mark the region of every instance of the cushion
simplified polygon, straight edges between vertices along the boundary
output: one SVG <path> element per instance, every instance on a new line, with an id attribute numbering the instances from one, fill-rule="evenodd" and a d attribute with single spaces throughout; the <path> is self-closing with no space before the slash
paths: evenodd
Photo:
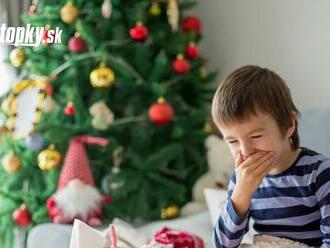
<path id="1" fill-rule="evenodd" d="M 202 238 L 205 243 L 205 247 L 211 247 L 212 225 L 210 220 L 208 211 L 204 211 L 187 217 L 182 217 L 171 220 L 167 220 L 155 221 L 138 227 L 134 227 L 128 224 L 126 226 L 123 221 L 116 219 L 112 222 L 117 225 L 116 230 L 120 233 L 136 238 L 137 243 L 141 243 L 145 238 L 150 238 L 156 231 L 165 226 L 180 230 L 183 230 L 197 235 Z M 27 246 L 29 248 L 58 248 L 60 243 L 60 248 L 69 248 L 71 235 L 72 225 L 67 225 L 48 223 L 50 224 L 42 224 L 38 225 L 32 229 L 28 237 Z M 139 233 L 139 238 L 134 237 L 134 233 Z"/>
<path id="2" fill-rule="evenodd" d="M 65 248 L 69 248 L 70 244 L 70 239 L 71 235 L 72 225 L 56 224 L 51 223 L 42 224 L 38 225 L 32 229 L 28 236 L 27 243 L 27 248 L 41 248 L 45 247 L 50 248 L 58 248 L 59 246 Z"/>
<path id="3" fill-rule="evenodd" d="M 216 224 L 219 217 L 221 211 L 226 201 L 227 197 L 227 191 L 222 189 L 218 189 L 206 188 L 204 191 L 205 196 L 208 207 L 210 213 L 211 219 L 213 226 Z M 254 220 L 250 219 L 249 224 L 249 231 L 244 236 L 241 243 L 244 244 L 253 244 L 253 238 L 256 233 L 254 229 L 253 228 L 253 221 Z"/>
<path id="4" fill-rule="evenodd" d="M 210 215 L 212 224 L 213 226 L 216 224 L 222 208 L 225 203 L 227 196 L 227 191 L 222 189 L 220 189 L 206 188 L 205 190 L 204 188 L 204 193 L 206 201 Z"/>

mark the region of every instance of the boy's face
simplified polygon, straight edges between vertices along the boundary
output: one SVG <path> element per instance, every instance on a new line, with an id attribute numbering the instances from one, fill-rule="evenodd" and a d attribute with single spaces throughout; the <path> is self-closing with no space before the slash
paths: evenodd
<path id="1" fill-rule="evenodd" d="M 291 127 L 283 134 L 275 120 L 270 114 L 263 112 L 257 111 L 257 115 L 251 114 L 249 118 L 241 122 L 232 123 L 227 125 L 223 125 L 219 124 L 218 126 L 223 136 L 229 147 L 234 158 L 236 158 L 240 152 L 244 161 L 253 154 L 262 151 L 271 151 L 275 153 L 275 166 L 287 159 L 285 157 L 291 149 L 289 140 L 294 130 L 294 126 Z"/>

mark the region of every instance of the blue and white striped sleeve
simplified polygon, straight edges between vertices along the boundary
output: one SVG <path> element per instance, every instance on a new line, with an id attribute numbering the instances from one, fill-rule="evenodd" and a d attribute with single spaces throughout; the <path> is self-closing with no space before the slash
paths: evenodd
<path id="1" fill-rule="evenodd" d="M 316 177 L 316 181 L 315 185 L 316 189 L 316 197 L 318 201 L 321 215 L 320 228 L 321 231 L 323 235 L 321 248 L 330 248 L 330 182 L 329 178 L 330 172 L 330 160 L 326 160 L 319 166 Z"/>
<path id="2" fill-rule="evenodd" d="M 228 193 L 227 200 L 222 210 L 217 222 L 214 227 L 212 236 L 213 240 L 213 248 L 230 248 L 239 246 L 244 235 L 248 231 L 249 211 L 244 218 L 237 214 L 234 208 L 231 200 L 231 196 L 236 182 L 235 172 L 233 172 L 230 182 L 228 186 Z"/>

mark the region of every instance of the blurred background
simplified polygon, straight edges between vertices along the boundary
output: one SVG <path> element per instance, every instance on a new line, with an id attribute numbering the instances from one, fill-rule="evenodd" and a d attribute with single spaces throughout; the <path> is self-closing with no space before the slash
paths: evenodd
<path id="1" fill-rule="evenodd" d="M 26 241 L 30 241 L 28 248 L 55 247 L 58 243 L 69 246 L 71 226 L 57 225 L 72 223 L 57 216 L 55 195 L 72 181 L 73 188 L 83 184 L 97 189 L 102 196 L 103 217 L 84 221 L 94 224 L 101 220 L 106 224 L 115 218 L 121 218 L 135 225 L 140 225 L 151 222 L 158 226 L 166 221 L 178 220 L 179 226 L 199 232 L 209 246 L 211 229 L 203 190 L 208 187 L 225 189 L 232 169 L 232 159 L 211 120 L 210 109 L 211 98 L 220 81 L 234 69 L 247 64 L 254 64 L 272 69 L 287 82 L 297 107 L 303 112 L 301 127 L 302 144 L 329 155 L 330 135 L 327 130 L 330 123 L 329 98 L 330 38 L 328 30 L 330 2 L 326 0 L 278 0 L 274 1 L 252 0 L 205 0 L 201 1 L 181 0 L 58 0 L 20 1 L 0 0 L 0 22 L 13 27 L 24 26 L 28 23 L 42 27 L 63 29 L 62 44 L 43 44 L 39 47 L 16 47 L 0 44 L 0 89 L 1 104 L 0 127 L 1 139 L 0 198 L 0 241 L 4 248 L 25 247 Z M 204 215 L 192 217 L 196 212 Z"/>
<path id="2" fill-rule="evenodd" d="M 308 0 L 287 0 L 269 1 L 255 0 L 247 1 L 235 0 L 231 1 L 219 0 L 200 1 L 196 9 L 204 24 L 204 39 L 201 44 L 201 49 L 209 59 L 209 67 L 219 69 L 218 79 L 220 80 L 231 71 L 240 66 L 248 64 L 255 64 L 271 68 L 285 79 L 291 89 L 294 100 L 300 110 L 328 108 L 330 104 L 328 93 L 330 89 L 329 79 L 330 55 L 329 45 L 330 41 L 330 34 L 327 30 L 330 18 L 327 12 L 330 6 L 330 1 L 322 0 L 315 2 Z"/>
<path id="3" fill-rule="evenodd" d="M 208 68 L 219 71 L 218 82 L 227 74 L 239 66 L 247 64 L 256 64 L 271 68 L 282 76 L 288 83 L 299 108 L 303 110 L 322 107 L 323 108 L 329 107 L 328 94 L 330 87 L 328 80 L 329 57 L 330 51 L 326 48 L 330 41 L 330 33 L 327 32 L 329 19 L 327 11 L 330 5 L 329 1 L 325 0 L 314 2 L 309 0 L 271 1 L 254 0 L 246 2 L 239 0 L 228 1 L 218 0 L 201 0 L 194 10 L 200 17 L 204 25 L 204 38 L 201 43 L 201 50 L 209 60 Z M 14 26 L 20 22 L 19 13 L 28 8 L 30 1 L 20 1 L 0 0 L 1 23 L 10 23 Z M 0 92 L 5 92 L 9 83 L 13 82 L 11 67 L 1 64 L 2 83 L 0 85 Z M 1 45 L 1 57 L 5 58 L 7 50 L 6 46 Z"/>

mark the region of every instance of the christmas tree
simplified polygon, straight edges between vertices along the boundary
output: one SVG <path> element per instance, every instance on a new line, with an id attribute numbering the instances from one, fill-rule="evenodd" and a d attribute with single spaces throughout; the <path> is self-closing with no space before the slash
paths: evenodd
<path id="1" fill-rule="evenodd" d="M 108 139 L 110 143 L 106 147 L 88 146 L 87 151 L 96 186 L 104 194 L 111 195 L 112 201 L 103 210 L 103 218 L 110 221 L 115 216 L 132 221 L 176 217 L 181 206 L 191 198 L 191 189 L 194 182 L 207 169 L 204 141 L 209 131 L 209 105 L 214 89 L 211 84 L 216 73 L 207 73 L 204 67 L 206 62 L 199 52 L 198 44 L 201 39 L 201 24 L 199 19 L 188 11 L 195 5 L 195 1 L 161 0 L 83 0 L 65 1 L 46 0 L 33 2 L 29 10 L 22 17 L 25 24 L 34 27 L 43 27 L 41 45 L 16 47 L 10 54 L 10 63 L 19 69 L 24 78 L 18 81 L 2 100 L 2 110 L 6 118 L 5 125 L 1 126 L 0 211 L 0 241 L 3 247 L 13 247 L 13 229 L 23 230 L 27 232 L 36 224 L 50 221 L 47 212 L 46 201 L 56 189 L 64 155 L 72 138 L 78 135 L 92 135 Z M 21 136 L 17 129 L 19 119 L 17 115 L 18 99 L 28 89 L 37 89 L 34 117 L 30 135 Z M 62 36 L 56 38 L 56 32 Z"/>

